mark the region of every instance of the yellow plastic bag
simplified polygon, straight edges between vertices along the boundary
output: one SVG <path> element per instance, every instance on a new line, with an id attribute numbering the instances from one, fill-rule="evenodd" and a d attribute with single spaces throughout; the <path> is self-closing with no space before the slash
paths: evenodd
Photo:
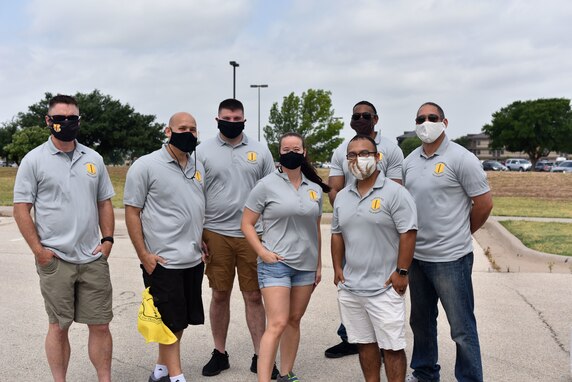
<path id="1" fill-rule="evenodd" d="M 158 310 L 155 306 L 148 287 L 142 292 L 142 301 L 138 313 L 138 331 L 140 332 L 147 342 L 155 342 L 166 345 L 172 344 L 177 341 L 177 337 L 172 332 L 163 322 L 160 314 Z"/>

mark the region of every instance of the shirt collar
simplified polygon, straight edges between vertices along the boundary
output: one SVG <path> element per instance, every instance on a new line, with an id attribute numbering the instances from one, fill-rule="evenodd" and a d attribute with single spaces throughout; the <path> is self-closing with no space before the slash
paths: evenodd
<path id="1" fill-rule="evenodd" d="M 47 143 L 49 153 L 53 155 L 63 152 L 56 147 L 52 140 L 51 134 L 48 138 Z M 81 144 L 76 140 L 75 141 L 75 146 L 74 151 L 78 151 L 82 153 L 83 154 L 85 154 L 85 146 Z"/>
<path id="2" fill-rule="evenodd" d="M 372 190 L 381 188 L 385 185 L 386 178 L 381 171 L 380 171 L 376 180 L 372 188 L 364 197 L 368 196 L 372 191 Z M 358 191 L 357 188 L 357 179 L 353 179 L 355 180 L 351 182 L 349 186 L 349 190 L 353 192 L 361 198 L 361 196 Z"/>
<path id="3" fill-rule="evenodd" d="M 230 146 L 227 142 L 223 140 L 220 136 L 221 133 L 220 132 L 216 134 L 216 137 L 220 145 L 221 146 L 228 145 Z M 242 138 L 241 142 L 239 142 L 237 146 L 240 145 L 247 145 L 248 143 L 248 138 L 244 132 L 242 134 Z"/>
<path id="4" fill-rule="evenodd" d="M 445 134 L 444 138 L 439 147 L 436 151 L 431 157 L 434 156 L 442 156 L 446 151 L 448 147 L 450 142 L 449 138 Z M 424 151 L 422 146 L 421 145 L 420 152 L 420 156 L 424 157 L 424 158 L 428 159 L 431 158 L 427 156 Z"/>
<path id="5" fill-rule="evenodd" d="M 288 182 L 290 182 L 290 181 L 287 174 L 283 172 L 281 172 L 277 169 L 273 172 L 277 175 L 283 179 Z M 305 175 L 302 172 L 302 183 L 306 184 L 310 183 L 309 182 Z"/>
<path id="6" fill-rule="evenodd" d="M 167 144 L 163 144 L 162 148 L 161 149 L 161 157 L 164 161 L 168 163 L 172 162 L 176 162 L 176 161 L 171 155 L 167 147 Z M 188 154 L 187 153 L 187 158 L 190 159 L 190 155 Z"/>

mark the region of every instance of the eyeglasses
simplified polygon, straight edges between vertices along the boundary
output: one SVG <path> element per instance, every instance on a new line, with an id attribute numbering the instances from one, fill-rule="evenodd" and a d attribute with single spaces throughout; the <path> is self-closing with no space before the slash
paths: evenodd
<path id="1" fill-rule="evenodd" d="M 430 114 L 426 116 L 425 115 L 421 115 L 417 116 L 415 120 L 416 124 L 421 124 L 427 120 L 428 120 L 431 122 L 438 122 L 440 118 L 438 115 L 434 114 Z"/>
<path id="2" fill-rule="evenodd" d="M 352 120 L 356 121 L 362 118 L 366 120 L 371 120 L 372 118 L 373 117 L 377 115 L 369 112 L 365 112 L 363 113 L 355 113 L 351 115 Z"/>
<path id="3" fill-rule="evenodd" d="M 48 114 L 48 118 L 50 118 L 53 122 L 57 123 L 61 123 L 67 120 L 73 122 L 81 120 L 79 115 L 67 115 L 69 116 L 63 115 L 57 115 L 49 116 Z"/>
<path id="4" fill-rule="evenodd" d="M 376 152 L 370 152 L 365 150 L 363 151 L 358 152 L 360 153 L 350 152 L 346 155 L 346 158 L 349 160 L 353 160 L 357 158 L 357 157 L 364 158 L 365 158 L 376 155 L 378 153 Z"/>

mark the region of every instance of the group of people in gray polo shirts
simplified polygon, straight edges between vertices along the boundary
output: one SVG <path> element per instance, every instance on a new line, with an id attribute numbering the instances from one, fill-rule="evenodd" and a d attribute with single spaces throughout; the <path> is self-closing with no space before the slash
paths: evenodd
<path id="1" fill-rule="evenodd" d="M 419 107 L 415 120 L 416 133 L 423 143 L 404 160 L 400 148 L 374 129 L 379 119 L 375 105 L 362 100 L 353 107 L 351 126 L 357 134 L 335 150 L 328 182 L 323 181 L 309 162 L 304 136 L 289 132 L 280 139 L 277 167 L 266 145 L 249 140 L 244 133 L 244 105 L 234 98 L 221 101 L 216 120 L 220 134 L 197 145 L 197 122 L 189 112 L 174 113 L 164 131 L 168 141 L 161 148 L 136 160 L 128 171 L 124 191 L 125 218 L 130 238 L 141 263 L 142 277 L 165 324 L 178 339 L 172 344 L 158 344 L 158 357 L 148 381 L 186 382 L 181 364 L 180 343 L 186 326 L 204 324 L 205 317 L 202 296 L 203 273 L 207 275 L 212 296 L 209 312 L 214 348 L 201 374 L 212 377 L 231 367 L 226 345 L 230 316 L 230 298 L 236 273 L 245 305 L 245 316 L 254 352 L 249 367 L 260 381 L 300 381 L 293 369 L 300 338 L 300 323 L 314 290 L 322 279 L 321 232 L 322 199 L 327 193 L 333 207 L 331 249 L 341 322 L 338 333 L 343 341 L 325 351 L 326 357 L 335 358 L 358 353 L 365 381 L 379 381 L 382 364 L 389 381 L 438 381 L 440 377 L 437 343 L 437 302 L 442 301 L 457 348 L 455 376 L 459 381 L 483 381 L 471 277 L 473 259 L 471 234 L 483 225 L 493 206 L 487 179 L 476 157 L 446 137 L 447 120 L 441 107 L 431 101 Z M 72 321 L 88 324 L 90 357 L 100 381 L 111 381 L 112 340 L 110 331 L 112 290 L 107 260 L 113 245 L 114 219 L 111 198 L 115 194 L 101 156 L 76 141 L 81 119 L 75 98 L 59 94 L 50 101 L 45 121 L 52 132 L 47 142 L 28 153 L 19 167 L 14 188 L 14 216 L 22 234 L 34 254 L 49 323 L 45 350 L 54 381 L 65 381 L 70 355 L 68 331 Z M 414 335 L 411 374 L 406 376 L 405 337 L 405 293 L 409 286 L 411 305 L 410 324 Z M 280 361 L 274 362 L 280 347 Z"/>

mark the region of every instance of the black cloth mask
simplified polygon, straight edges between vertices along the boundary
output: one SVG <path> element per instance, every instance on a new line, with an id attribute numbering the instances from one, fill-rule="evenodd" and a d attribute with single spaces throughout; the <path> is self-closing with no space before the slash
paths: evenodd
<path id="1" fill-rule="evenodd" d="M 281 165 L 288 169 L 295 169 L 301 166 L 304 161 L 305 158 L 303 154 L 291 151 L 289 152 L 284 154 L 280 154 L 280 156 L 279 161 Z"/>
<path id="2" fill-rule="evenodd" d="M 244 129 L 244 121 L 236 122 L 232 122 L 220 119 L 218 121 L 218 128 L 223 135 L 229 139 L 233 139 L 237 137 L 241 134 Z"/>
<path id="3" fill-rule="evenodd" d="M 197 138 L 190 132 L 184 132 L 178 133 L 171 130 L 171 136 L 169 142 L 172 145 L 183 152 L 191 153 L 195 150 L 197 143 Z"/>
<path id="4" fill-rule="evenodd" d="M 374 126 L 373 122 L 373 118 L 369 120 L 363 119 L 365 118 L 361 118 L 358 120 L 351 120 L 350 124 L 351 128 L 355 130 L 357 134 L 368 135 L 370 135 L 373 130 Z"/>
<path id="5" fill-rule="evenodd" d="M 69 142 L 75 140 L 78 134 L 79 130 L 79 121 L 73 121 L 65 120 L 65 121 L 58 123 L 51 121 L 50 128 L 51 134 L 57 139 L 62 141 Z"/>

